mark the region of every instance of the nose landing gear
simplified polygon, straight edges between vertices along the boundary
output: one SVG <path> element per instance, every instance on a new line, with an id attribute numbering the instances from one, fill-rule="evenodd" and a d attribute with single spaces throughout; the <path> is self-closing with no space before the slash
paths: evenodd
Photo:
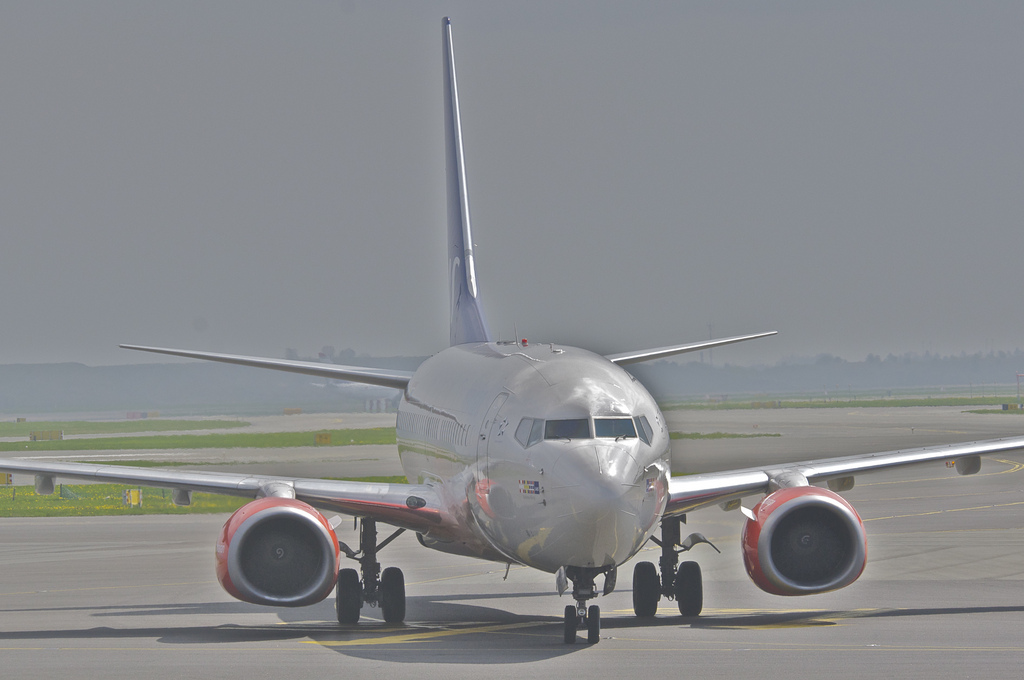
<path id="1" fill-rule="evenodd" d="M 578 630 L 585 629 L 587 633 L 587 642 L 592 645 L 600 641 L 600 608 L 596 605 L 587 606 L 587 602 L 597 596 L 597 591 L 595 585 L 595 577 L 606 570 L 592 568 L 568 567 L 565 571 L 566 577 L 572 581 L 575 605 L 566 605 L 564 613 L 564 643 L 569 644 L 575 644 Z"/>

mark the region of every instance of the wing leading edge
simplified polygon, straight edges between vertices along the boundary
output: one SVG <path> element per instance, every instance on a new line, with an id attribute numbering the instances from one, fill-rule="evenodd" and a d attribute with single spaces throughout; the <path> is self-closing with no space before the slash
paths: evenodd
<path id="1" fill-rule="evenodd" d="M 404 390 L 412 377 L 412 372 L 372 368 L 266 358 L 133 345 L 121 344 L 121 348 L 253 367 L 270 369 L 394 388 Z"/>
<path id="2" fill-rule="evenodd" d="M 960 462 L 986 455 L 1024 450 L 1024 437 L 1017 437 L 857 455 L 827 459 L 819 459 L 793 463 L 676 477 L 670 478 L 669 499 L 666 516 L 677 515 L 718 504 L 722 504 L 755 494 L 768 493 L 778 488 L 789 486 L 820 483 L 869 471 L 943 460 L 957 460 L 960 472 Z M 961 474 L 970 474 L 978 470 L 967 465 Z"/>
<path id="3" fill-rule="evenodd" d="M 375 483 L 284 477 L 273 477 L 232 473 L 172 470 L 97 464 L 62 462 L 46 462 L 12 459 L 0 459 L 0 471 L 33 474 L 52 479 L 57 477 L 116 483 L 140 484 L 155 487 L 237 496 L 252 499 L 267 496 L 294 497 L 321 510 L 372 518 L 409 529 L 422 532 L 438 526 L 441 521 L 440 503 L 433 488 L 423 485 Z"/>
<path id="4" fill-rule="evenodd" d="M 678 354 L 704 350 L 745 341 L 776 335 L 778 331 L 769 331 L 749 335 L 737 336 L 671 346 L 606 355 L 605 358 L 617 364 L 627 364 L 670 356 Z"/>

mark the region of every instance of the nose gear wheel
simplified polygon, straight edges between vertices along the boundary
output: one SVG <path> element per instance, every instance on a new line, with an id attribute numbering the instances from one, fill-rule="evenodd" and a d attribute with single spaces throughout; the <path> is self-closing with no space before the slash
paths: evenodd
<path id="1" fill-rule="evenodd" d="M 600 609 L 598 605 L 587 606 L 587 602 L 598 595 L 595 583 L 595 577 L 599 574 L 607 572 L 607 569 L 568 567 L 565 571 L 565 575 L 573 583 L 573 597 L 577 604 L 565 606 L 563 623 L 564 629 L 564 643 L 569 644 L 575 644 L 578 630 L 586 630 L 588 644 L 596 644 L 600 639 Z"/>

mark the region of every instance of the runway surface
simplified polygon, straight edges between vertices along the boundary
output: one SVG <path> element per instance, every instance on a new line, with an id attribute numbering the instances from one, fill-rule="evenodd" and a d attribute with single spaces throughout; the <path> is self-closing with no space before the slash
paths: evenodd
<path id="1" fill-rule="evenodd" d="M 762 593 L 745 577 L 737 545 L 742 516 L 714 509 L 692 514 L 687 529 L 704 533 L 723 553 L 699 545 L 690 555 L 704 569 L 705 613 L 697 620 L 679 619 L 672 602 L 663 602 L 655 623 L 638 623 L 631 612 L 631 563 L 620 568 L 617 592 L 601 599 L 603 640 L 595 646 L 561 643 L 561 611 L 570 598 L 556 597 L 553 576 L 515 567 L 504 581 L 505 567 L 423 550 L 407 533 L 382 552 L 382 562 L 404 568 L 409 598 L 407 624 L 395 627 L 381 623 L 378 610 L 367 609 L 359 626 L 340 627 L 334 622 L 333 599 L 308 608 L 281 610 L 239 603 L 222 591 L 213 576 L 213 544 L 225 516 L 178 516 L 59 519 L 0 519 L 0 666 L 9 677 L 61 675 L 75 677 L 292 677 L 297 674 L 387 678 L 632 677 L 638 674 L 706 678 L 781 676 L 788 678 L 1020 678 L 1024 645 L 1024 463 L 1000 456 L 985 458 L 981 474 L 961 478 L 941 464 L 859 477 L 848 497 L 864 518 L 869 534 L 869 565 L 858 583 L 832 594 L 787 599 Z M 1024 416 L 960 414 L 955 408 L 792 411 L 667 414 L 673 430 L 781 433 L 783 437 L 685 441 L 674 452 L 676 468 L 745 464 L 762 456 L 777 460 L 900 448 L 927 443 L 985 438 L 1024 431 Z M 337 459 L 314 464 L 347 467 L 344 457 L 361 455 L 338 446 Z M 351 520 L 342 522 L 338 538 L 354 542 Z M 656 550 L 645 550 L 635 559 L 658 560 Z"/>

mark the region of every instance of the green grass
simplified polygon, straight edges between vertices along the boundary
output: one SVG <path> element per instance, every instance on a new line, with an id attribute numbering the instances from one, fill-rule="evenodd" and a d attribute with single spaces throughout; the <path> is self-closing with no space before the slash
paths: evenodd
<path id="1" fill-rule="evenodd" d="M 193 435 L 167 435 L 112 437 L 39 441 L 0 442 L 0 452 L 50 451 L 128 450 L 228 448 L 277 448 L 315 446 L 315 432 L 256 433 L 236 433 Z M 396 440 L 394 428 L 329 430 L 332 445 L 395 444 Z"/>
<path id="2" fill-rule="evenodd" d="M 340 481 L 352 481 L 370 483 L 404 484 L 408 483 L 407 477 L 403 475 L 397 475 L 393 476 L 371 476 L 355 478 L 323 477 L 321 479 Z"/>
<path id="3" fill-rule="evenodd" d="M 740 434 L 719 432 L 707 433 L 696 433 L 670 432 L 670 438 L 674 440 L 683 439 L 695 440 L 700 439 L 709 439 L 714 440 L 718 439 L 741 438 L 774 437 L 780 437 L 782 434 L 772 433 Z"/>
<path id="4" fill-rule="evenodd" d="M 0 437 L 28 437 L 31 431 L 63 430 L 66 435 L 150 432 L 201 430 L 234 428 L 247 426 L 251 423 L 242 421 L 214 419 L 206 420 L 181 420 L 142 419 L 119 421 L 49 421 L 19 422 L 0 422 Z"/>
<path id="5" fill-rule="evenodd" d="M 56 487 L 52 495 L 36 495 L 33 486 L 0 486 L 0 517 L 55 517 L 175 514 L 203 514 L 232 512 L 253 499 L 247 498 L 194 492 L 191 505 L 183 507 L 172 505 L 170 490 L 135 485 L 113 484 L 63 484 Z M 142 488 L 142 507 L 126 507 L 123 502 L 124 490 Z M 348 481 L 375 483 L 406 483 L 405 476 L 376 476 L 352 479 Z"/>
<path id="6" fill-rule="evenodd" d="M 37 495 L 32 486 L 0 487 L 0 517 L 60 517 L 118 515 L 183 514 L 232 512 L 251 499 L 200 493 L 194 493 L 191 506 L 179 507 L 172 504 L 170 491 L 142 486 L 142 506 L 133 508 L 123 505 L 123 494 L 125 489 L 141 488 L 135 485 L 128 486 L 120 484 L 59 485 L 51 495 Z"/>
<path id="7" fill-rule="evenodd" d="M 663 410 L 750 410 L 762 408 L 876 408 L 939 406 L 983 406 L 1000 405 L 1008 402 L 1006 397 L 938 397 L 933 398 L 909 397 L 907 398 L 897 398 L 833 399 L 827 401 L 823 399 L 791 400 L 773 400 L 778 406 L 770 407 L 763 406 L 768 401 L 730 401 L 712 404 L 704 403 L 667 403 L 661 406 Z"/>
<path id="8" fill-rule="evenodd" d="M 223 464 L 215 461 L 195 462 L 197 461 L 182 462 L 155 460 L 91 460 L 76 461 L 77 462 L 95 464 L 110 465 L 130 467 L 155 468 L 187 467 L 209 465 L 217 465 Z"/>

